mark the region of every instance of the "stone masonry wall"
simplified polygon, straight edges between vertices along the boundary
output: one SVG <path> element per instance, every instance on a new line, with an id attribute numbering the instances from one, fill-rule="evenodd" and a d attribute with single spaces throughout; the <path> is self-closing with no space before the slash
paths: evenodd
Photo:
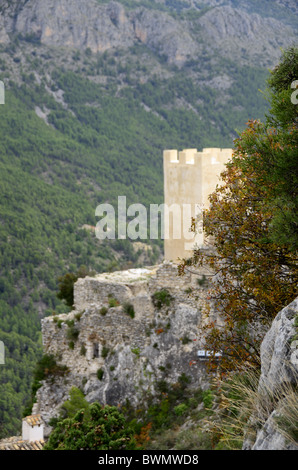
<path id="1" fill-rule="evenodd" d="M 70 313 L 44 318 L 42 322 L 43 350 L 45 354 L 54 354 L 58 364 L 66 365 L 70 371 L 63 377 L 51 378 L 43 383 L 37 394 L 37 402 L 33 411 L 41 413 L 46 424 L 52 416 L 58 415 L 60 405 L 67 399 L 70 388 L 75 385 L 83 390 L 88 401 L 97 401 L 104 404 L 123 404 L 128 400 L 134 407 L 145 401 L 148 394 L 154 395 L 157 382 L 163 380 L 174 384 L 184 372 L 191 380 L 191 387 L 198 388 L 207 386 L 204 360 L 198 358 L 197 351 L 203 347 L 203 339 L 200 331 L 206 287 L 199 286 L 194 275 L 177 276 L 177 266 L 168 261 L 156 267 L 101 274 L 94 277 L 86 277 L 77 281 L 74 290 L 75 308 Z M 154 301 L 154 293 L 166 290 L 170 296 L 168 303 L 157 305 Z M 134 317 L 129 316 L 124 309 L 126 304 L 133 305 Z"/>

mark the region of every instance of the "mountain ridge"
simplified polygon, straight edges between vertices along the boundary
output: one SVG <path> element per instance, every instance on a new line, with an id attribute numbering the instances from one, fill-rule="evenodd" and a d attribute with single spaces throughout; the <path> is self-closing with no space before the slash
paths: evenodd
<path id="1" fill-rule="evenodd" d="M 163 11 L 147 8 L 148 2 L 136 2 L 136 8 L 127 9 L 124 4 L 114 1 L 101 3 L 96 0 L 92 0 L 82 3 L 77 0 L 51 0 L 43 4 L 37 0 L 26 1 L 21 4 L 8 3 L 4 0 L 0 4 L 2 19 L 0 25 L 0 41 L 7 44 L 10 40 L 10 35 L 16 35 L 50 46 L 83 49 L 90 48 L 93 53 L 102 52 L 118 48 L 127 49 L 139 43 L 144 44 L 159 55 L 165 55 L 168 62 L 181 66 L 188 60 L 194 59 L 203 51 L 202 43 L 206 41 L 209 50 L 219 51 L 225 56 L 241 59 L 240 51 L 249 57 L 250 61 L 259 61 L 265 55 L 271 64 L 279 57 L 278 48 L 287 46 L 297 37 L 293 28 L 282 20 L 261 16 L 257 13 L 249 13 L 241 8 L 231 6 L 232 2 L 224 3 L 216 2 L 214 7 L 214 2 L 204 2 L 205 8 L 200 9 L 187 9 L 182 21 L 177 15 L 173 16 L 170 9 Z M 170 1 L 164 4 L 170 6 Z M 276 38 L 276 30 L 279 34 Z"/>

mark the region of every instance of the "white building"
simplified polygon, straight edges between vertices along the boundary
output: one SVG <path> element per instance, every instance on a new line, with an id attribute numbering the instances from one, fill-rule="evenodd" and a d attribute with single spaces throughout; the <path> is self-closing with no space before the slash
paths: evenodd
<path id="1" fill-rule="evenodd" d="M 44 434 L 44 425 L 40 415 L 39 414 L 35 415 L 28 416 L 22 420 L 22 439 L 31 442 L 39 441 L 43 440 Z"/>
<path id="2" fill-rule="evenodd" d="M 14 437 L 7 438 L 0 441 L 0 450 L 42 450 L 44 443 L 44 424 L 39 413 L 34 415 L 30 415 L 23 419 L 22 424 L 22 436 Z"/>

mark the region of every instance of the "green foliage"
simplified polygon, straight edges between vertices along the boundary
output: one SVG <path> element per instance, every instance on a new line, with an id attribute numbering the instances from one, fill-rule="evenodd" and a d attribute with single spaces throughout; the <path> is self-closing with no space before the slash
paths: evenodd
<path id="1" fill-rule="evenodd" d="M 60 299 L 64 299 L 66 303 L 69 307 L 73 307 L 74 298 L 73 294 L 74 284 L 76 282 L 77 278 L 75 274 L 73 273 L 67 273 L 62 278 L 62 276 L 57 279 L 60 283 L 59 288 L 59 292 L 56 296 Z"/>
<path id="2" fill-rule="evenodd" d="M 98 369 L 97 373 L 97 377 L 99 381 L 100 379 L 100 382 L 103 378 L 104 373 L 103 369 Z"/>
<path id="3" fill-rule="evenodd" d="M 124 303 L 123 307 L 123 311 L 132 318 L 134 318 L 135 314 L 134 307 L 131 303 L 127 302 L 125 303 Z"/>
<path id="4" fill-rule="evenodd" d="M 108 355 L 110 351 L 110 349 L 108 347 L 104 346 L 102 347 L 101 356 L 102 358 L 106 358 Z"/>
<path id="5" fill-rule="evenodd" d="M 103 316 L 105 316 L 108 311 L 107 307 L 104 306 L 100 308 L 100 314 Z"/>
<path id="6" fill-rule="evenodd" d="M 67 366 L 62 366 L 57 363 L 54 355 L 50 354 L 45 354 L 37 363 L 36 367 L 33 374 L 34 381 L 33 390 L 34 391 L 40 386 L 40 382 L 50 377 L 54 377 L 63 376 L 67 373 L 68 369 Z"/>
<path id="7" fill-rule="evenodd" d="M 110 149 L 107 141 L 103 147 L 101 142 L 95 150 L 88 138 L 80 142 L 70 133 L 62 129 L 63 116 L 59 122 L 59 130 L 46 125 L 35 113 L 34 107 L 45 105 L 55 114 L 63 109 L 46 93 L 44 88 L 29 82 L 20 87 L 12 83 L 6 87 L 6 106 L 0 106 L 1 130 L 0 161 L 1 180 L 0 185 L 1 198 L 0 207 L 0 226 L 1 265 L 0 270 L 0 297 L 1 339 L 10 346 L 5 367 L 1 369 L 2 385 L 1 393 L 3 400 L 0 418 L 3 425 L 3 435 L 15 435 L 19 433 L 23 408 L 29 400 L 33 369 L 41 353 L 40 328 L 40 315 L 50 315 L 54 310 L 56 316 L 69 310 L 73 303 L 73 284 L 81 266 L 87 266 L 87 272 L 103 272 L 114 259 L 115 250 L 122 253 L 119 269 L 132 259 L 136 263 L 137 258 L 127 239 L 125 244 L 96 239 L 92 232 L 81 228 L 84 224 L 97 225 L 94 213 L 96 207 L 100 202 L 119 194 L 125 194 L 125 187 L 119 183 L 119 175 L 113 178 L 113 164 L 109 165 L 106 159 L 98 156 L 98 148 L 102 148 L 102 155 L 107 155 Z M 59 284 L 58 277 L 61 281 L 65 273 L 69 273 L 62 283 L 63 293 L 58 298 Z M 82 123 L 74 131 L 74 135 L 86 128 Z M 114 143 L 112 152 L 116 163 L 117 147 Z M 161 193 L 161 183 L 156 189 L 156 194 Z M 10 334 L 10 339 L 6 341 L 6 333 Z M 69 118 L 64 116 L 67 127 Z M 108 191 L 100 189 L 108 186 Z M 57 327 L 61 326 L 61 322 L 57 321 Z M 9 383 L 13 385 L 12 393 Z M 113 179 L 114 187 L 110 184 Z"/>
<path id="8" fill-rule="evenodd" d="M 72 322 L 68 322 L 68 327 L 66 335 L 67 339 L 74 341 L 76 341 L 78 338 L 80 331 L 74 325 L 74 321 L 70 321 Z"/>
<path id="9" fill-rule="evenodd" d="M 191 342 L 190 338 L 185 335 L 181 340 L 184 345 L 189 343 L 190 342 Z"/>
<path id="10" fill-rule="evenodd" d="M 130 423 L 134 427 L 137 441 L 142 443 L 142 449 L 197 449 L 210 449 L 214 448 L 213 437 L 202 429 L 201 419 L 204 424 L 206 418 L 210 417 L 214 414 L 212 410 L 200 407 L 200 412 L 197 406 L 203 403 L 204 392 L 200 389 L 194 390 L 187 387 L 190 379 L 184 374 L 179 379 L 177 383 L 170 384 L 163 380 L 158 381 L 155 385 L 156 391 L 159 393 L 153 397 L 149 397 L 146 401 L 146 409 L 131 410 L 128 405 L 123 408 L 124 415 L 130 417 Z M 188 419 L 194 424 L 189 434 L 182 431 L 179 427 Z"/>
<path id="11" fill-rule="evenodd" d="M 214 396 L 212 392 L 213 391 L 209 389 L 203 392 L 203 399 L 204 407 L 208 409 L 212 407 L 213 403 Z"/>
<path id="12" fill-rule="evenodd" d="M 69 393 L 69 399 L 62 404 L 60 412 L 61 413 L 61 417 L 66 418 L 74 418 L 78 411 L 79 410 L 84 410 L 86 419 L 91 418 L 89 413 L 90 409 L 90 404 L 86 400 L 82 391 L 76 387 L 72 387 Z"/>
<path id="13" fill-rule="evenodd" d="M 66 305 L 73 308 L 74 298 L 74 283 L 80 278 L 86 277 L 89 274 L 87 270 L 84 266 L 81 266 L 79 270 L 75 273 L 66 273 L 65 275 L 58 278 L 59 286 L 59 290 L 57 294 L 58 298 L 65 301 Z"/>
<path id="14" fill-rule="evenodd" d="M 113 296 L 109 296 L 108 303 L 111 308 L 119 306 L 119 301 L 115 298 Z"/>
<path id="15" fill-rule="evenodd" d="M 153 302 L 155 306 L 159 309 L 160 309 L 164 306 L 169 306 L 173 298 L 167 289 L 162 289 L 162 290 L 155 292 L 152 297 Z"/>
<path id="16" fill-rule="evenodd" d="M 5 364 L 0 366 L 0 439 L 14 435 L 16 430 L 20 431 L 21 427 L 21 420 L 25 407 L 31 411 L 31 396 L 30 392 L 31 388 L 33 370 L 37 360 L 41 357 L 41 347 L 40 340 L 37 335 L 35 341 L 25 336 L 18 333 L 18 328 L 14 328 L 14 330 L 8 333 L 0 329 L 0 339 L 3 341 L 5 349 Z M 23 320 L 24 325 L 28 327 L 33 326 L 37 329 L 31 321 L 30 316 L 25 323 Z M 21 311 L 15 309 L 10 312 L 13 316 Z M 3 316 L 1 322 L 3 327 Z M 23 326 L 21 321 L 19 327 Z"/>
<path id="17" fill-rule="evenodd" d="M 51 433 L 48 441 L 43 450 L 131 450 L 135 449 L 135 442 L 133 436 L 133 431 L 127 424 L 123 415 L 116 407 L 108 406 L 102 406 L 98 403 L 94 403 L 89 406 L 87 404 L 73 415 L 73 406 L 71 406 L 71 416 L 67 418 L 59 420 Z"/>
<path id="18" fill-rule="evenodd" d="M 187 388 L 190 380 L 184 373 L 179 378 L 177 383 L 173 384 L 169 384 L 166 380 L 161 380 L 155 383 L 155 388 L 158 393 L 157 400 L 152 400 L 152 403 L 149 402 L 148 411 L 144 414 L 143 418 L 148 425 L 149 421 L 152 425 L 152 431 L 156 432 L 161 429 L 168 429 L 177 419 L 177 417 L 181 417 L 183 413 L 179 414 L 179 410 L 191 409 L 198 404 L 189 399 L 194 398 Z"/>
<path id="19" fill-rule="evenodd" d="M 131 348 L 132 353 L 133 353 L 137 356 L 139 357 L 140 353 L 140 349 L 138 348 Z"/>
<path id="20" fill-rule="evenodd" d="M 188 407 L 185 403 L 182 403 L 173 408 L 175 414 L 178 416 L 182 416 L 183 415 L 187 412 L 189 408 Z"/>
<path id="21" fill-rule="evenodd" d="M 203 274 L 201 278 L 197 278 L 196 281 L 197 279 L 197 284 L 200 286 L 204 286 L 206 284 L 207 280 L 206 276 Z"/>
<path id="22" fill-rule="evenodd" d="M 210 285 L 207 309 L 210 309 L 210 301 L 214 301 L 222 320 L 219 328 L 210 317 L 204 328 L 206 343 L 210 351 L 225 351 L 220 360 L 221 370 L 236 369 L 249 364 L 258 366 L 260 358 L 260 345 L 264 336 L 263 328 L 251 327 L 256 324 L 269 328 L 273 319 L 281 309 L 293 301 L 297 294 L 297 249 L 298 245 L 297 230 L 298 223 L 297 198 L 298 173 L 297 168 L 297 123 L 281 121 L 278 125 L 279 117 L 275 122 L 277 126 L 273 127 L 269 120 L 264 124 L 257 120 L 249 121 L 246 128 L 235 141 L 235 146 L 232 159 L 227 163 L 225 171 L 221 175 L 222 182 L 209 197 L 210 205 L 203 215 L 204 232 L 212 241 L 212 255 L 203 250 L 194 250 L 193 257 L 183 261 L 180 267 L 182 273 L 186 266 L 204 266 L 217 275 L 210 278 Z M 282 76 L 289 73 L 289 67 L 297 68 L 298 60 L 294 59 L 291 51 L 291 62 L 285 57 L 286 67 L 281 63 L 273 73 L 273 79 L 278 71 L 282 71 L 274 85 L 276 89 L 283 88 Z M 218 368 L 218 361 L 210 356 L 210 366 Z M 293 106 L 288 95 L 286 107 L 292 110 Z M 277 102 L 280 94 L 276 90 Z"/>
<path id="23" fill-rule="evenodd" d="M 255 121 L 250 123 L 247 130 L 243 133 L 237 141 L 237 160 L 244 176 L 254 171 L 257 182 L 263 190 L 263 198 L 264 212 L 267 208 L 272 214 L 269 227 L 269 240 L 296 253 L 298 246 L 297 228 L 298 224 L 298 202 L 297 187 L 298 183 L 297 154 L 298 134 L 297 130 L 298 106 L 291 101 L 291 95 L 293 91 L 291 84 L 298 75 L 298 48 L 294 47 L 284 52 L 280 62 L 271 73 L 268 82 L 271 108 L 265 124 Z M 245 159 L 241 158 L 241 151 L 248 153 L 249 158 Z"/>
<path id="24" fill-rule="evenodd" d="M 297 80 L 298 74 L 298 48 L 294 46 L 284 51 L 282 57 L 279 63 L 271 72 L 271 74 L 268 80 L 271 108 L 270 110 L 271 116 L 270 120 L 274 122 L 275 126 L 279 125 L 288 127 L 289 124 L 297 122 L 297 105 L 291 101 L 291 96 L 294 90 L 292 87 L 292 83 Z"/>

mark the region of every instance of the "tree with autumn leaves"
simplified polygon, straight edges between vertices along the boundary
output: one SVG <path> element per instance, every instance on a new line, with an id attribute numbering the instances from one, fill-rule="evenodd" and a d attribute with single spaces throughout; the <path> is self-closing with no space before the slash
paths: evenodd
<path id="1" fill-rule="evenodd" d="M 223 371 L 238 369 L 242 366 L 258 365 L 260 344 L 273 319 L 279 311 L 297 296 L 297 250 L 298 244 L 297 229 L 298 225 L 297 204 L 298 163 L 297 158 L 297 114 L 298 106 L 291 99 L 293 92 L 292 83 L 298 76 L 298 49 L 294 47 L 284 53 L 280 63 L 271 73 L 268 83 L 268 92 L 271 105 L 270 114 L 264 123 L 255 120 L 248 122 L 246 128 L 235 141 L 233 155 L 221 176 L 222 182 L 209 197 L 210 204 L 208 209 L 203 212 L 203 227 L 210 245 L 208 249 L 195 249 L 191 258 L 182 261 L 178 269 L 182 275 L 185 270 L 202 266 L 209 268 L 211 274 L 209 280 L 209 299 L 207 305 L 213 304 L 219 312 L 220 322 L 211 321 L 211 315 L 204 326 L 206 349 L 215 352 L 224 351 L 220 363 Z M 210 366 L 217 364 L 211 355 Z M 193 231 L 197 230 L 196 221 L 193 222 Z"/>

